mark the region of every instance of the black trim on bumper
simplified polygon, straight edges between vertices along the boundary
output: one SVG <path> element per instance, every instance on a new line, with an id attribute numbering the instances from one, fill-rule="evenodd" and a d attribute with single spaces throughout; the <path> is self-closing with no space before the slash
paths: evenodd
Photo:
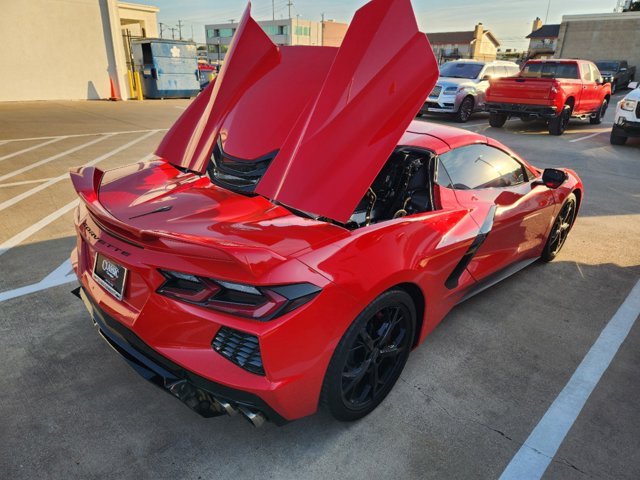
<path id="1" fill-rule="evenodd" d="M 627 137 L 640 137 L 640 122 L 632 122 L 626 121 L 623 125 L 614 124 L 613 128 L 613 132 L 619 135 Z"/>
<path id="2" fill-rule="evenodd" d="M 204 417 L 212 417 L 224 414 L 223 410 L 213 407 L 217 402 L 224 401 L 232 405 L 262 412 L 268 420 L 280 426 L 289 422 L 276 412 L 258 396 L 248 392 L 228 387 L 211 381 L 187 370 L 161 355 L 150 347 L 132 331 L 111 317 L 98 306 L 82 287 L 71 292 L 82 299 L 101 335 L 111 347 L 115 350 L 144 378 L 177 398 Z"/>
<path id="3" fill-rule="evenodd" d="M 516 116 L 524 116 L 522 115 L 546 118 L 555 118 L 558 114 L 555 106 L 546 106 L 536 105 L 518 104 L 496 103 L 491 103 L 486 105 L 486 109 L 490 112 L 499 113 Z"/>

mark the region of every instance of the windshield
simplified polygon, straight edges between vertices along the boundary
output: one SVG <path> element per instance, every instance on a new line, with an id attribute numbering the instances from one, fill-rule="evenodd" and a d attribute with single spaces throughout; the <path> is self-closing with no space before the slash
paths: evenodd
<path id="1" fill-rule="evenodd" d="M 578 67 L 576 63 L 560 63 L 543 62 L 539 63 L 527 63 L 520 74 L 521 77 L 530 78 L 554 78 L 579 79 Z"/>
<path id="2" fill-rule="evenodd" d="M 455 78 L 472 79 L 476 79 L 479 75 L 484 65 L 475 63 L 449 62 L 441 66 L 440 71 L 440 76 L 443 77 Z"/>
<path id="3" fill-rule="evenodd" d="M 609 72 L 618 70 L 618 62 L 596 62 L 597 68 L 601 71 L 609 71 Z"/>

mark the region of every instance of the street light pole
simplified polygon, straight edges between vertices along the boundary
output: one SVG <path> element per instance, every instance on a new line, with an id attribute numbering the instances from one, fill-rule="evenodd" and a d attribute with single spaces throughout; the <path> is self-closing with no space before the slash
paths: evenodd
<path id="1" fill-rule="evenodd" d="M 548 5 L 545 20 L 545 26 L 548 22 L 548 20 L 551 4 L 551 0 L 548 0 Z"/>

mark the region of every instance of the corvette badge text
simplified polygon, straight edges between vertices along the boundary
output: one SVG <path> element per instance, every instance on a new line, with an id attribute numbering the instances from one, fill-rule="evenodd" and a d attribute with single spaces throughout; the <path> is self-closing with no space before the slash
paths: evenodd
<path id="1" fill-rule="evenodd" d="M 116 246 L 111 244 L 108 242 L 100 238 L 88 225 L 85 220 L 82 225 L 87 235 L 94 239 L 98 244 L 103 245 L 109 249 L 113 250 L 115 252 L 119 253 L 124 256 L 127 257 L 131 256 L 131 253 L 123 250 Z M 105 271 L 109 271 L 106 269 L 105 267 Z"/>

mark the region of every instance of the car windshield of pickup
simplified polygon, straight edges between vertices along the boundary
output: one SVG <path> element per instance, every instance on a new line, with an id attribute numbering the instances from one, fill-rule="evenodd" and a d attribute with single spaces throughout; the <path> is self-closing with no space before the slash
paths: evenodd
<path id="1" fill-rule="evenodd" d="M 572 63 L 539 62 L 541 63 L 527 63 L 520 74 L 521 77 L 530 78 L 555 78 L 576 79 L 580 79 L 577 63 Z"/>
<path id="2" fill-rule="evenodd" d="M 467 79 L 475 79 L 478 77 L 484 66 L 483 64 L 473 63 L 453 62 L 449 62 L 441 66 L 440 71 L 440 77 L 458 78 Z"/>
<path id="3" fill-rule="evenodd" d="M 598 68 L 602 73 L 602 71 L 607 72 L 616 72 L 618 71 L 619 63 L 617 62 L 595 62 Z"/>

